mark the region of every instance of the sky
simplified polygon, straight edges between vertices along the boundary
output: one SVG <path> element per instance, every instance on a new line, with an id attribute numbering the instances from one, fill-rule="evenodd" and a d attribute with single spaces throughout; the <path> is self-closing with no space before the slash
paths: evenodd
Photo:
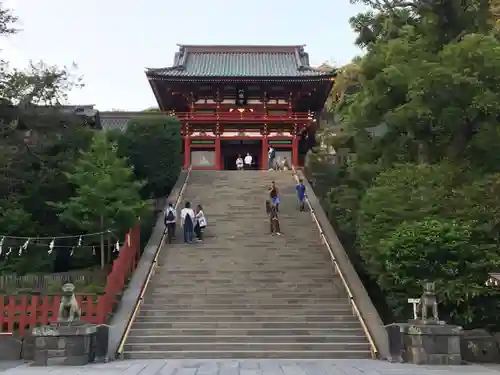
<path id="1" fill-rule="evenodd" d="M 351 5 L 348 0 L 254 0 L 250 1 L 222 0 L 69 0 L 3 0 L 5 6 L 11 8 L 19 18 L 20 34 L 0 40 L 0 55 L 19 68 L 26 66 L 30 60 L 63 66 L 76 63 L 78 67 L 77 74 L 83 76 L 84 88 L 72 91 L 69 96 L 68 104 L 94 104 L 98 110 L 140 110 L 157 106 L 155 99 L 144 73 L 145 68 L 158 68 L 172 65 L 174 54 L 178 49 L 177 44 L 260 44 L 289 45 L 305 44 L 313 67 L 327 61 L 337 66 L 347 63 L 355 56 L 361 53 L 353 44 L 355 37 L 349 26 L 349 18 L 364 9 L 358 5 Z"/>

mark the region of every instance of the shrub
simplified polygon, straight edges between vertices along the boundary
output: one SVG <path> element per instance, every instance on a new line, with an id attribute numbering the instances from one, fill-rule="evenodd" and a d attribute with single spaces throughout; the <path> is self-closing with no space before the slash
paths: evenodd
<path id="1" fill-rule="evenodd" d="M 122 136 L 118 137 L 118 153 L 127 158 L 133 167 L 137 179 L 147 181 L 141 192 L 143 198 L 159 198 L 168 196 L 176 182 L 180 172 L 181 158 L 181 143 L 180 124 L 176 118 L 164 116 L 153 115 L 132 119 L 128 124 L 127 129 Z"/>

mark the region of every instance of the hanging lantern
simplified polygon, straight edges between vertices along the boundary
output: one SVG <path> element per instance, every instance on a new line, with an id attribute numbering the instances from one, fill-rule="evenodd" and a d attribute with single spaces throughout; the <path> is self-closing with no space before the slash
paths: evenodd
<path id="1" fill-rule="evenodd" d="M 244 89 L 239 89 L 237 90 L 236 105 L 243 106 L 247 105 L 247 97 Z"/>

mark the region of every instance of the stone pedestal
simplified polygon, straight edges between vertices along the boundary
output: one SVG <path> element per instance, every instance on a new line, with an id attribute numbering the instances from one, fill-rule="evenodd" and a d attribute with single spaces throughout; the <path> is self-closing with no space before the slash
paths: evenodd
<path id="1" fill-rule="evenodd" d="M 104 324 L 96 326 L 96 334 L 94 344 L 95 342 L 95 362 L 106 362 L 107 360 L 108 349 L 108 345 L 110 333 L 110 326 Z"/>
<path id="2" fill-rule="evenodd" d="M 392 324 L 386 327 L 389 337 L 392 360 L 400 362 L 407 362 L 415 364 L 430 365 L 461 365 L 461 359 L 460 340 L 463 330 L 458 326 L 448 325 L 443 322 L 409 321 L 408 323 Z"/>
<path id="3" fill-rule="evenodd" d="M 476 329 L 472 330 L 466 330 L 461 338 L 461 351 L 462 357 L 465 361 L 477 363 L 477 362 L 490 363 L 500 363 L 500 352 L 495 337 L 485 330 L 483 329 Z"/>
<path id="4" fill-rule="evenodd" d="M 388 361 L 393 362 L 401 363 L 405 362 L 406 357 L 405 353 L 404 340 L 404 334 L 403 336 L 404 329 L 403 327 L 408 324 L 400 323 L 394 323 L 385 326 L 389 341 L 389 346 L 390 356 L 388 357 Z"/>
<path id="5" fill-rule="evenodd" d="M 73 366 L 82 366 L 94 361 L 96 326 L 79 321 L 73 321 L 71 322 L 59 322 L 44 326 L 33 328 L 32 333 L 35 341 L 34 366 L 50 366 L 54 365 Z"/>

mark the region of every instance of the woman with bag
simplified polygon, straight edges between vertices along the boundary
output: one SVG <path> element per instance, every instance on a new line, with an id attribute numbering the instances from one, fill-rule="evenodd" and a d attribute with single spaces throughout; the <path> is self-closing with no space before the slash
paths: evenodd
<path id="1" fill-rule="evenodd" d="M 203 234 L 205 227 L 206 229 L 207 221 L 205 216 L 201 205 L 198 205 L 196 209 L 195 219 L 196 221 L 194 231 L 198 241 L 203 241 Z"/>

